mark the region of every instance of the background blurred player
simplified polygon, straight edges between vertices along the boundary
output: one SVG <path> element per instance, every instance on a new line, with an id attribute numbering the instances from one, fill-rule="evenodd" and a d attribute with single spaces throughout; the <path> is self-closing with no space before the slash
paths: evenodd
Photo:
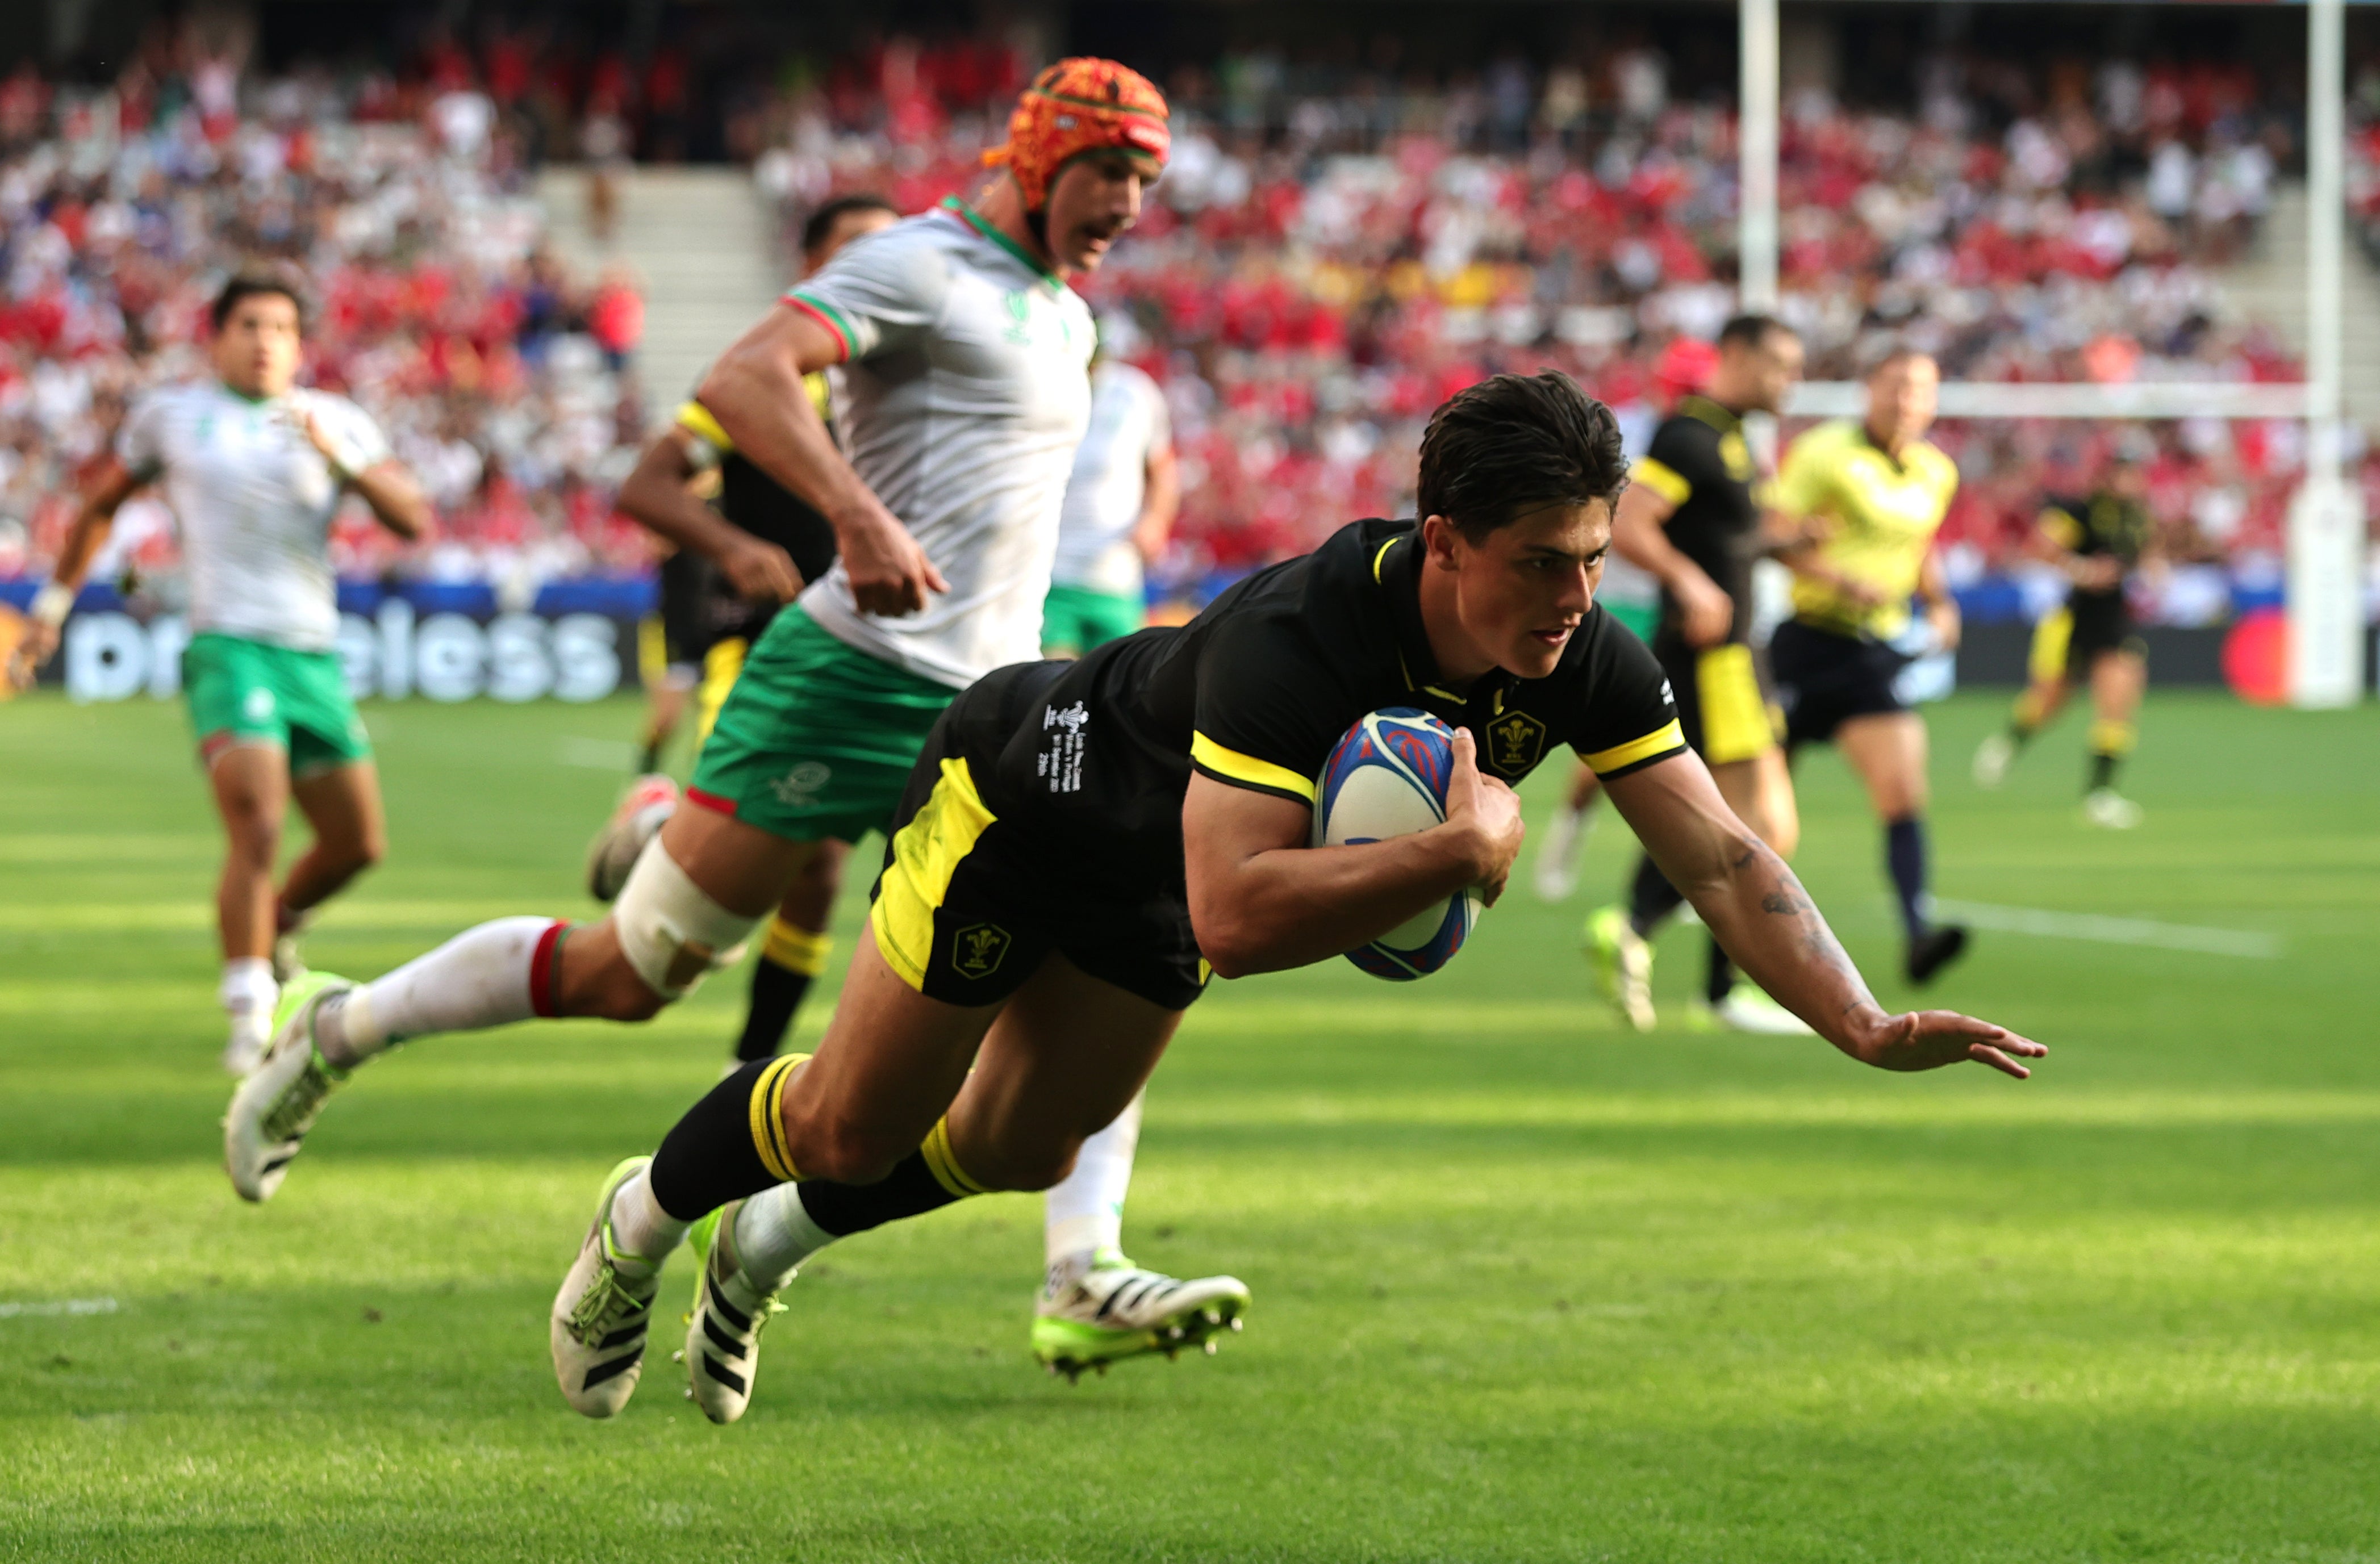
<path id="1" fill-rule="evenodd" d="M 641 855 L 611 915 L 583 930 L 542 916 L 492 920 L 365 986 L 319 974 L 289 996 L 268 1059 L 236 1094 L 225 1123 L 226 1170 L 244 1198 L 270 1198 L 328 1095 L 359 1064 L 407 1038 L 560 1015 L 644 1021 L 738 956 L 757 919 L 777 907 L 823 841 L 889 830 L 927 734 L 960 690 L 993 668 L 1034 659 L 1064 489 L 1088 416 L 1093 318 L 1064 276 L 1095 269 L 1132 224 L 1170 146 L 1164 101 L 1152 84 L 1113 61 L 1075 57 L 1046 69 L 1019 102 L 981 210 L 954 200 L 855 247 L 794 291 L 713 366 L 698 399 L 740 450 L 833 521 L 841 552 L 832 571 L 775 619 L 737 677 L 681 808 Z M 1050 1258 L 1034 1340 L 1062 1326 L 1067 1351 L 1124 1355 L 1198 1297 L 1196 1289 L 1130 1265 L 1115 1243 L 1123 1193 L 1113 1158 L 1083 1170 L 1096 1220 L 1061 1227 L 1088 1246 Z M 801 377 L 837 363 L 847 376 L 849 458 L 828 438 Z M 630 1298 L 638 1344 L 658 1277 L 645 1275 Z M 739 1231 L 727 1223 L 717 1248 L 731 1274 Z M 697 1354 L 714 1391 L 734 1369 Z"/>
<path id="2" fill-rule="evenodd" d="M 752 645 L 805 584 L 823 578 L 835 558 L 834 531 L 823 516 L 740 452 L 698 398 L 682 405 L 671 428 L 650 443 L 620 491 L 620 508 L 677 549 L 663 567 L 664 624 L 672 620 L 667 571 L 677 564 L 693 579 L 672 655 L 673 673 L 681 656 L 699 668 L 696 744 L 706 739 Z M 783 1040 L 805 994 L 831 954 L 830 921 L 848 846 L 837 839 L 821 840 L 771 922 L 753 972 L 749 1005 L 733 1053 L 738 1061 L 770 1057 Z M 676 784 L 657 770 L 658 748 L 649 744 L 638 777 L 589 853 L 589 889 L 600 901 L 615 897 L 638 856 L 678 801 Z M 813 274 L 847 243 L 892 225 L 900 214 L 879 195 L 855 194 L 827 201 L 809 216 L 802 233 L 803 277 Z M 803 388 L 832 438 L 834 427 L 826 370 L 806 374 Z M 715 486 L 716 510 L 699 492 Z"/>
<path id="3" fill-rule="evenodd" d="M 2083 817 L 2092 825 L 2122 830 L 2140 824 L 2141 807 L 2114 790 L 2117 770 L 2136 744 L 2135 716 L 2146 681 L 2146 645 L 2131 617 L 2128 590 L 2133 573 L 2153 556 L 2155 527 L 2146 503 L 2150 438 L 2134 429 L 2119 441 L 2112 464 L 2101 487 L 2082 498 L 2052 500 L 2038 517 L 2034 552 L 2063 573 L 2070 584 L 2067 601 L 2037 624 L 2029 658 L 2029 685 L 2015 702 L 2008 730 L 1983 740 L 1973 760 L 1973 776 L 1980 786 L 1998 787 L 2031 740 L 2058 715 L 2076 682 L 2088 682 L 2094 710 Z"/>
<path id="4" fill-rule="evenodd" d="M 1825 423 L 1796 438 L 1780 467 L 1778 505 L 1790 517 L 1815 523 L 1814 540 L 1781 553 L 1795 573 L 1792 618 L 1775 632 L 1769 654 L 1786 714 L 1789 754 L 1806 744 L 1833 742 L 1861 779 L 1885 830 L 1887 865 L 1899 902 L 1906 940 L 1904 972 L 1912 983 L 1923 983 L 1964 950 L 1966 929 L 1930 922 L 1925 811 L 1928 801 L 1926 729 L 1895 687 L 1898 674 L 1911 659 L 1892 643 L 1909 630 L 1912 595 L 1924 598 L 1933 650 L 1955 649 L 1961 620 L 1931 545 L 1959 484 L 1956 464 L 1924 438 L 1936 414 L 1940 371 L 1930 355 L 1896 349 L 1868 372 L 1864 418 Z"/>
<path id="5" fill-rule="evenodd" d="M 1041 637 L 1045 657 L 1072 658 L 1142 627 L 1146 617 L 1144 566 L 1162 553 L 1180 503 L 1178 470 L 1163 393 L 1148 373 L 1101 354 L 1093 360 L 1091 417 L 1068 481 Z"/>
<path id="6" fill-rule="evenodd" d="M 35 667 L 54 651 L 76 591 L 125 501 L 142 486 L 160 481 L 180 528 L 188 571 L 191 639 L 183 656 L 184 695 L 229 847 L 216 893 L 223 969 L 220 998 L 231 1026 L 222 1061 L 236 1074 L 252 1068 L 269 1036 L 279 985 L 296 965 L 295 935 L 304 916 L 383 855 L 386 830 L 370 746 L 334 648 L 339 622 L 327 533 L 346 491 L 355 491 L 388 529 L 410 540 L 433 524 L 428 505 L 370 418 L 346 398 L 294 385 L 303 351 L 301 306 L 293 283 L 243 274 L 225 285 L 211 309 L 212 381 L 158 388 L 136 404 L 87 493 L 52 578 L 35 600 L 27 652 Z M 314 841 L 274 890 L 283 819 L 292 796 L 314 832 Z"/>
<path id="7" fill-rule="evenodd" d="M 1688 394 L 1660 425 L 1616 508 L 1612 549 L 1661 582 L 1661 618 L 1650 643 L 1673 691 L 1686 743 L 1702 756 L 1728 806 L 1781 857 L 1790 860 L 1798 843 L 1799 824 L 1764 653 L 1752 646 L 1752 567 L 1774 541 L 1763 526 L 1763 487 L 1742 422 L 1747 413 L 1777 413 L 1803 367 L 1799 335 L 1770 316 L 1750 314 L 1729 321 L 1718 337 L 1718 360 L 1704 393 Z M 1651 936 L 1683 902 L 1649 855 L 1640 855 L 1626 907 L 1609 906 L 1589 916 L 1585 940 L 1602 988 L 1629 1024 L 1642 1031 L 1656 1021 L 1650 992 Z M 1740 977 L 1714 936 L 1710 939 L 1705 998 L 1714 1017 L 1739 1030 L 1807 1034 L 1804 1024 Z"/>

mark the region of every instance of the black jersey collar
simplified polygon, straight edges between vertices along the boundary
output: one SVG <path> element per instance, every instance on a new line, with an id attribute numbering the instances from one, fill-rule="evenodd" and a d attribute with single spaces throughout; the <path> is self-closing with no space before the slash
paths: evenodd
<path id="1" fill-rule="evenodd" d="M 1460 706 L 1468 697 L 1445 686 L 1419 610 L 1418 590 L 1424 552 L 1418 522 L 1410 530 L 1396 535 L 1377 547 L 1369 565 L 1376 583 L 1385 594 L 1399 661 L 1400 673 L 1409 689 Z"/>

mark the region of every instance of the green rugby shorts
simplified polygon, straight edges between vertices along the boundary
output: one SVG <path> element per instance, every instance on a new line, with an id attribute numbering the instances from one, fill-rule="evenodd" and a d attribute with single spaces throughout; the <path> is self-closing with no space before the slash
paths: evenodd
<path id="1" fill-rule="evenodd" d="M 1101 592 L 1083 588 L 1058 584 L 1051 587 L 1045 600 L 1041 645 L 1047 653 L 1079 656 L 1109 641 L 1133 634 L 1144 626 L 1146 619 L 1145 604 L 1138 596 Z"/>
<path id="2" fill-rule="evenodd" d="M 347 690 L 342 662 L 333 651 L 305 651 L 215 631 L 194 635 L 182 654 L 183 693 L 202 758 L 210 764 L 226 748 L 248 743 L 272 744 L 285 750 L 293 775 L 304 776 L 367 761 L 372 757 L 370 740 Z"/>
<path id="3" fill-rule="evenodd" d="M 847 646 L 826 632 L 795 605 L 781 611 L 749 651 L 699 756 L 686 798 L 789 841 L 857 840 L 870 830 L 887 830 L 903 797 L 912 768 L 933 724 L 959 692 Z"/>

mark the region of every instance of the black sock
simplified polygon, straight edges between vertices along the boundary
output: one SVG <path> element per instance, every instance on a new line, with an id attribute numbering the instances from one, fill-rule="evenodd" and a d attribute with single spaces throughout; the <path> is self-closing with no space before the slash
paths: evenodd
<path id="1" fill-rule="evenodd" d="M 647 744 L 642 750 L 636 774 L 641 776 L 654 773 L 660 770 L 662 741 L 653 741 Z"/>
<path id="2" fill-rule="evenodd" d="M 803 1211 L 822 1230 L 840 1238 L 939 1208 L 963 1198 L 936 1178 L 921 1150 L 904 1158 L 883 1180 L 868 1185 L 850 1185 L 817 1181 L 805 1182 L 800 1188 Z"/>
<path id="3" fill-rule="evenodd" d="M 2093 752 L 2088 789 L 2095 792 L 2102 789 L 2112 788 L 2117 771 L 2122 758 L 2120 755 L 2102 750 Z"/>
<path id="4" fill-rule="evenodd" d="M 1926 844 L 1922 818 L 1912 816 L 1888 821 L 1886 832 L 1887 864 L 1900 900 L 1905 932 L 1912 940 L 1926 931 L 1927 923 L 1924 911 L 1926 894 Z"/>
<path id="5" fill-rule="evenodd" d="M 752 1061 L 723 1079 L 680 1119 L 662 1139 L 647 1176 L 654 1198 L 663 1211 L 678 1220 L 691 1222 L 730 1202 L 783 1182 L 764 1164 L 753 1137 L 752 1095 L 775 1061 Z"/>
<path id="6" fill-rule="evenodd" d="M 1717 1004 L 1732 991 L 1738 977 L 1736 966 L 1714 936 L 1708 940 L 1708 960 L 1706 973 L 1706 997 L 1710 1003 Z"/>
<path id="7" fill-rule="evenodd" d="M 1666 879 L 1648 855 L 1642 855 L 1632 884 L 1630 903 L 1630 923 L 1639 938 L 1649 938 L 1665 919 L 1682 904 L 1684 898 Z"/>
<path id="8" fill-rule="evenodd" d="M 813 978 L 771 960 L 765 954 L 755 964 L 747 1018 L 734 1051 L 740 1061 L 764 1061 L 775 1055 Z"/>

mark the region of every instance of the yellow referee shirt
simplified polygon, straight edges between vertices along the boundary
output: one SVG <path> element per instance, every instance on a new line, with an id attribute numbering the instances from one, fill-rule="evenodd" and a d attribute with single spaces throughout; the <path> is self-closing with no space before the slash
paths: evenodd
<path id="1" fill-rule="evenodd" d="M 1792 442 L 1781 467 L 1775 489 L 1778 507 L 1793 518 L 1822 517 L 1831 528 L 1816 553 L 1841 575 L 1874 588 L 1884 600 L 1874 607 L 1855 604 L 1831 587 L 1797 575 L 1791 589 L 1796 618 L 1815 627 L 1839 633 L 1889 637 L 1905 626 L 1924 561 L 1959 484 L 1956 466 L 1941 450 L 1922 440 L 1905 447 L 1898 460 L 1872 442 L 1862 420 L 1849 419 L 1820 424 Z"/>

